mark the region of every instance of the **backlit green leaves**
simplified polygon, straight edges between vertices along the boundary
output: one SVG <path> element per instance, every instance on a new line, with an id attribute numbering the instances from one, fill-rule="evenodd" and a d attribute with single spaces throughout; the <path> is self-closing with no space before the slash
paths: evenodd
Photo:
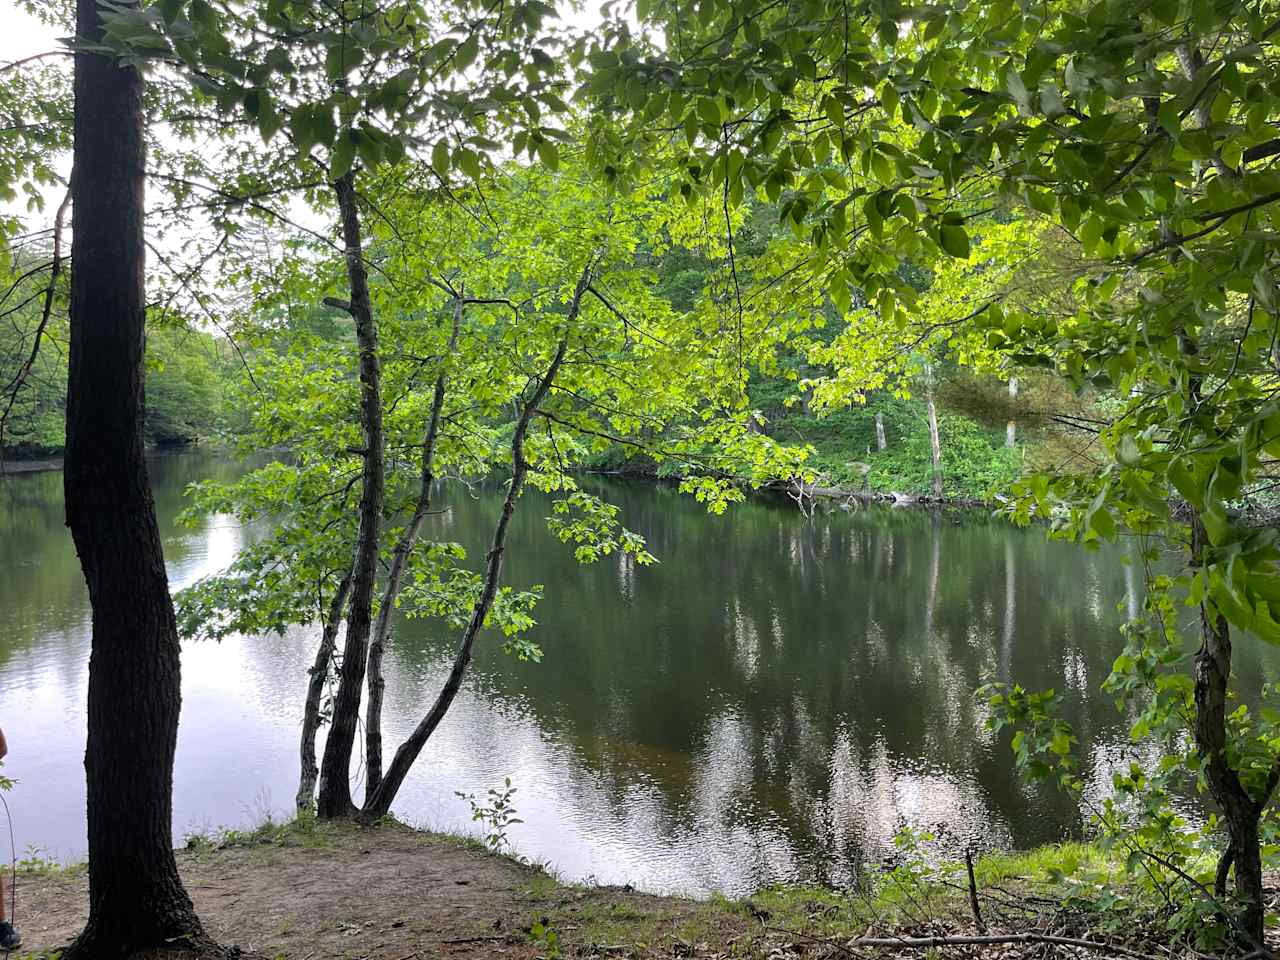
<path id="1" fill-rule="evenodd" d="M 426 9 L 419 0 L 395 0 L 372 11 L 353 0 L 323 6 L 287 0 L 213 6 L 204 0 L 168 0 L 151 8 L 114 10 L 107 16 L 111 49 L 134 59 L 160 58 L 180 67 L 200 95 L 210 99 L 222 115 L 241 115 L 274 150 L 282 147 L 305 165 L 315 161 L 332 181 L 359 166 L 371 169 L 397 163 L 425 146 L 440 177 L 475 180 L 486 175 L 503 144 L 492 137 L 501 129 L 522 134 L 539 161 L 553 168 L 559 161 L 557 115 L 569 109 L 555 89 L 568 66 L 580 56 L 580 44 L 551 27 L 552 8 L 536 0 L 503 6 L 499 14 L 475 18 L 464 1 L 451 10 Z"/>

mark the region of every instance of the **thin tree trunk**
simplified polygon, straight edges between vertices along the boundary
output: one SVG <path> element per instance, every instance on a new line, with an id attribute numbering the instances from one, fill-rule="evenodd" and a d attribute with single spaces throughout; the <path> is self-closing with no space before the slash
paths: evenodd
<path id="1" fill-rule="evenodd" d="M 1186 44 L 1181 44 L 1175 48 L 1175 56 L 1188 83 L 1195 85 L 1198 79 L 1198 75 L 1205 65 L 1203 54 L 1199 48 Z M 1197 126 L 1203 130 L 1211 126 L 1212 98 L 1202 96 L 1198 100 L 1194 110 Z M 1236 172 L 1226 165 L 1220 153 L 1214 152 L 1211 161 L 1218 173 L 1225 177 L 1234 176 Z"/>
<path id="2" fill-rule="evenodd" d="M 1009 449 L 1015 447 L 1017 426 L 1015 417 L 1011 414 L 1006 426 L 1006 445 Z M 1011 403 L 1017 399 L 1019 386 L 1018 377 L 1010 377 L 1008 384 L 1008 393 Z"/>
<path id="3" fill-rule="evenodd" d="M 64 482 L 66 514 L 88 589 L 92 612 L 92 641 L 88 686 L 88 736 L 85 756 L 89 869 L 89 916 L 85 928 L 64 957 L 108 958 L 167 947 L 180 938 L 204 941 L 203 931 L 178 874 L 172 847 L 172 779 L 181 699 L 179 641 L 144 455 L 144 147 L 143 80 L 137 68 L 120 66 L 100 54 L 79 50 L 75 54 L 72 272 Z M 100 42 L 103 30 L 95 0 L 78 0 L 76 30 L 80 42 Z"/>
<path id="4" fill-rule="evenodd" d="M 484 625 L 499 587 L 507 531 L 529 467 L 524 456 L 524 443 L 530 420 L 549 391 L 565 357 L 568 333 L 559 344 L 553 359 L 532 395 L 522 407 L 512 439 L 513 476 L 495 530 L 492 545 L 487 557 L 486 570 L 482 590 L 464 633 L 448 677 L 432 707 L 397 751 L 386 773 L 376 789 L 367 796 L 362 815 L 369 819 L 376 819 L 387 814 L 413 763 L 448 711 L 461 686 L 466 671 L 470 663 L 475 639 Z M 565 323 L 566 330 L 571 330 L 590 280 L 590 266 L 583 271 L 576 288 Z"/>
<path id="5" fill-rule="evenodd" d="M 354 319 L 359 358 L 363 441 L 365 445 L 359 523 L 351 581 L 350 605 L 339 684 L 321 766 L 317 814 L 323 818 L 347 817 L 356 813 L 350 787 L 350 765 L 366 671 L 379 547 L 379 529 L 384 496 L 384 448 L 377 330 L 372 311 L 353 176 L 350 172 L 333 183 L 340 209 L 351 300 L 348 308 Z"/>
<path id="6" fill-rule="evenodd" d="M 420 485 L 414 511 L 394 551 L 369 650 L 368 679 L 369 700 L 366 717 L 366 797 L 375 792 L 382 779 L 382 752 L 381 715 L 385 685 L 382 664 L 393 611 L 400 591 L 405 566 L 416 541 L 422 523 L 430 509 L 436 444 L 446 392 L 448 362 L 457 345 L 465 300 L 460 296 L 455 299 L 451 336 L 435 383 L 428 423 L 421 449 Z"/>
<path id="7" fill-rule="evenodd" d="M 1262 869 L 1259 844 L 1259 820 L 1265 801 L 1259 802 L 1250 796 L 1227 757 L 1227 733 L 1226 710 L 1232 651 L 1229 626 L 1225 618 L 1202 603 L 1200 609 L 1202 644 L 1195 661 L 1194 695 L 1195 705 L 1194 732 L 1197 748 L 1205 762 L 1205 772 L 1212 796 L 1219 806 L 1228 830 L 1230 859 L 1235 872 L 1234 893 L 1244 910 L 1238 925 L 1246 948 L 1260 948 L 1264 941 L 1264 915 Z M 1203 523 L 1197 514 L 1192 520 L 1191 541 L 1191 559 L 1194 566 L 1202 566 L 1208 541 Z"/>
<path id="8" fill-rule="evenodd" d="M 20 394 L 34 370 L 47 329 L 52 316 L 58 281 L 63 271 L 64 262 L 62 240 L 65 220 L 73 196 L 69 189 L 56 210 L 52 232 L 52 247 L 49 279 L 43 297 L 41 317 L 33 336 L 31 349 L 26 359 L 5 389 L 8 396 L 0 415 L 0 459 L 3 458 L 5 447 L 5 431 Z"/>
<path id="9" fill-rule="evenodd" d="M 303 727 L 300 742 L 300 782 L 295 801 L 297 811 L 313 811 L 315 802 L 315 788 L 319 770 L 316 757 L 315 741 L 320 724 L 320 710 L 324 688 L 335 649 L 337 633 L 342 623 L 352 577 L 348 570 L 331 602 L 314 663 L 309 672 L 308 690 L 304 706 Z"/>
<path id="10" fill-rule="evenodd" d="M 887 448 L 887 443 L 883 420 L 883 415 L 878 412 L 875 416 L 876 442 L 878 451 L 883 451 Z"/>
<path id="11" fill-rule="evenodd" d="M 469 664 L 475 639 L 485 622 L 498 589 L 507 531 L 527 473 L 527 464 L 524 458 L 523 445 L 532 414 L 550 386 L 562 362 L 567 342 L 562 340 L 556 355 L 532 398 L 524 405 L 512 441 L 513 475 L 496 527 L 491 548 L 487 556 L 486 573 L 481 594 L 474 607 L 449 675 L 432 708 L 397 751 L 386 774 L 365 802 L 364 815 L 372 820 L 388 813 L 395 796 L 417 757 L 453 702 Z"/>
<path id="12" fill-rule="evenodd" d="M 926 389 L 927 411 L 931 448 L 931 490 L 934 497 L 940 499 L 943 494 L 943 478 L 941 458 L 941 446 L 934 393 L 933 370 L 931 363 L 926 363 Z"/>

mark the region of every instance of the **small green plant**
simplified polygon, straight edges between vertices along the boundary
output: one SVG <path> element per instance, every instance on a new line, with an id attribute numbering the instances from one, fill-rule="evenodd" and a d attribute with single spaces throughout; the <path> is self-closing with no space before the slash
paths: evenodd
<path id="1" fill-rule="evenodd" d="M 485 845 L 495 853 L 510 845 L 507 832 L 510 826 L 524 822 L 517 817 L 513 798 L 517 788 L 513 786 L 510 777 L 506 777 L 502 788 L 490 788 L 487 793 L 488 803 L 482 803 L 472 794 L 455 791 L 457 796 L 467 801 L 470 806 L 473 820 L 485 825 L 487 829 L 484 838 Z"/>
<path id="2" fill-rule="evenodd" d="M 534 922 L 530 928 L 530 937 L 531 941 L 539 944 L 545 949 L 541 956 L 546 960 L 558 960 L 562 955 L 559 943 L 559 937 L 556 931 L 550 927 L 547 920 L 544 919 Z"/>
<path id="3" fill-rule="evenodd" d="M 907 915 L 917 920 L 926 919 L 935 913 L 933 899 L 945 878 L 946 868 L 941 866 L 930 848 L 938 839 L 935 834 L 903 825 L 894 836 L 894 854 L 879 884 L 878 894 L 883 902 L 894 904 Z"/>
<path id="4" fill-rule="evenodd" d="M 25 850 L 22 856 L 15 861 L 16 868 L 19 872 L 31 874 L 46 874 L 55 872 L 61 869 L 61 863 L 45 849 L 30 844 Z"/>

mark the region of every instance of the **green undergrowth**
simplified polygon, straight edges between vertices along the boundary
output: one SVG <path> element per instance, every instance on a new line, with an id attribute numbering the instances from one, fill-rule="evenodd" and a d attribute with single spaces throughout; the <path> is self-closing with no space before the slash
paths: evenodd
<path id="1" fill-rule="evenodd" d="M 188 833 L 184 838 L 184 849 L 197 858 L 205 858 L 221 849 L 263 847 L 336 848 L 344 838 L 362 829 L 354 824 L 320 820 L 313 816 L 303 816 L 280 821 L 268 816 L 255 826 L 244 828 L 222 828 L 217 830 Z"/>
<path id="2" fill-rule="evenodd" d="M 896 865 L 870 869 L 860 884 L 846 888 L 793 883 L 770 886 L 743 898 L 710 897 L 698 900 L 635 896 L 618 898 L 544 878 L 530 887 L 533 899 L 559 897 L 558 906 L 542 916 L 543 931 L 572 931 L 572 940 L 584 950 L 600 949 L 635 956 L 677 956 L 758 957 L 810 955 L 794 948 L 809 947 L 818 952 L 865 935 L 901 936 L 976 933 L 964 860 L 925 861 L 916 849 L 901 851 Z M 992 853 L 975 859 L 974 872 L 981 909 L 989 930 L 1019 932 L 1053 924 L 1096 939 L 1128 939 L 1154 929 L 1155 904 L 1125 897 L 1124 866 L 1095 845 L 1066 842 L 1023 852 Z M 1092 898 L 1097 890 L 1109 890 L 1116 896 L 1109 906 Z"/>

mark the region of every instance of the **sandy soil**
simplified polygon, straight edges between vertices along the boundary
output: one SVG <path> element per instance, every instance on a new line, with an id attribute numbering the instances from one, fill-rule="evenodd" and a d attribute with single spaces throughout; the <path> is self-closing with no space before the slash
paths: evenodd
<path id="1" fill-rule="evenodd" d="M 218 941 L 267 958 L 377 960 L 411 960 L 435 957 L 497 957 L 530 958 L 549 954 L 549 944 L 530 937 L 530 926 L 548 916 L 566 948 L 582 927 L 571 920 L 584 911 L 595 917 L 641 915 L 674 924 L 699 910 L 698 903 L 652 897 L 619 888 L 566 888 L 531 866 L 401 827 L 389 826 L 371 830 L 347 829 L 318 846 L 254 846 L 179 853 L 180 870 L 208 933 Z M 87 912 L 87 877 L 82 870 L 19 877 L 17 919 L 24 938 L 23 951 L 48 952 L 68 942 L 82 926 Z M 575 944 L 574 953 L 607 952 L 609 944 Z"/>

